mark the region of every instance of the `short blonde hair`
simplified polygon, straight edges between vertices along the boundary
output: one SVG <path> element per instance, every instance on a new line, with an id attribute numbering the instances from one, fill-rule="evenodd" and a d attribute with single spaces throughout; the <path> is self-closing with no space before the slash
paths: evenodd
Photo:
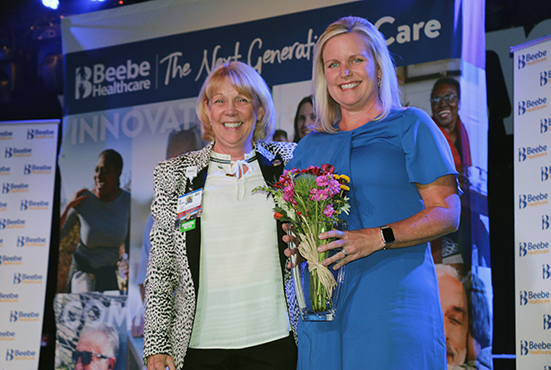
<path id="1" fill-rule="evenodd" d="M 367 41 L 366 48 L 370 50 L 376 63 L 377 69 L 380 73 L 381 82 L 378 91 L 378 95 L 383 107 L 383 111 L 377 120 L 385 118 L 392 109 L 401 109 L 399 86 L 394 63 L 390 55 L 383 35 L 366 19 L 358 17 L 344 17 L 328 26 L 316 43 L 314 50 L 313 79 L 314 106 L 316 117 L 316 121 L 313 126 L 316 131 L 335 132 L 333 125 L 341 119 L 341 113 L 340 106 L 329 94 L 325 77 L 323 55 L 324 48 L 327 42 L 332 38 L 339 35 L 355 32 L 363 36 Z"/>
<path id="2" fill-rule="evenodd" d="M 253 142 L 262 141 L 270 139 L 273 135 L 276 123 L 275 110 L 270 90 L 261 76 L 251 67 L 245 63 L 233 61 L 235 62 L 225 63 L 218 66 L 208 75 L 200 91 L 196 104 L 196 113 L 202 123 L 202 136 L 204 140 L 209 141 L 215 140 L 214 132 L 210 124 L 206 110 L 206 106 L 212 97 L 214 88 L 220 83 L 227 78 L 239 93 L 253 99 L 256 115 L 262 106 L 264 112 L 263 116 L 257 120 L 255 129 L 253 135 Z"/>

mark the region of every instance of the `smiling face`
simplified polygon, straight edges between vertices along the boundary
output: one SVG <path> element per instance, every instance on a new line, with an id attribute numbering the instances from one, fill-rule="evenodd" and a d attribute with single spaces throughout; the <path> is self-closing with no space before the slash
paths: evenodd
<path id="1" fill-rule="evenodd" d="M 375 62 L 371 51 L 368 47 L 368 40 L 359 33 L 351 32 L 333 37 L 326 42 L 323 52 L 324 73 L 329 94 L 340 106 L 344 117 L 344 111 L 353 112 L 377 109 L 380 105 L 377 82 L 380 73 Z"/>
<path id="2" fill-rule="evenodd" d="M 298 112 L 297 121 L 298 131 L 300 138 L 302 138 L 312 131 L 308 128 L 315 122 L 315 115 L 313 109 L 313 105 L 308 102 L 304 102 L 301 106 Z"/>
<path id="3" fill-rule="evenodd" d="M 444 316 L 444 327 L 446 339 L 447 353 L 447 364 L 461 365 L 465 363 L 467 352 L 468 322 L 469 323 L 467 298 L 462 283 L 456 278 L 445 272 L 438 271 L 438 278 L 441 303 Z"/>
<path id="4" fill-rule="evenodd" d="M 445 129 L 449 133 L 455 130 L 456 124 L 458 117 L 459 93 L 455 86 L 446 83 L 442 83 L 435 88 L 431 97 L 432 98 L 441 98 L 439 102 L 431 102 L 432 115 L 437 124 Z M 449 101 L 442 99 L 444 97 L 449 97 Z M 452 99 L 454 95 L 456 99 Z"/>
<path id="5" fill-rule="evenodd" d="M 95 187 L 94 192 L 98 198 L 104 200 L 109 197 L 109 195 L 119 190 L 119 178 L 121 174 L 121 170 L 116 166 L 112 163 L 106 159 L 105 155 L 101 154 L 97 161 L 94 173 L 94 177 Z"/>
<path id="6" fill-rule="evenodd" d="M 205 103 L 206 107 L 206 112 L 213 129 L 215 138 L 214 150 L 218 153 L 231 155 L 233 159 L 244 159 L 244 153 L 252 151 L 252 142 L 257 120 L 261 118 L 263 114 L 263 107 L 258 107 L 258 103 L 251 97 L 238 92 L 226 77 L 212 89 L 211 98 Z"/>

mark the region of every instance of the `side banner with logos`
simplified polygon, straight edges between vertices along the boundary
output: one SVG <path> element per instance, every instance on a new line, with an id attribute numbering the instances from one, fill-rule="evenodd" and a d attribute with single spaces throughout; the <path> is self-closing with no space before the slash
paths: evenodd
<path id="1" fill-rule="evenodd" d="M 120 186 L 131 193 L 130 210 L 129 249 L 121 249 L 116 271 L 120 291 L 127 292 L 129 355 L 127 361 L 129 368 L 141 362 L 143 306 L 140 290 L 144 277 L 148 251 L 154 165 L 175 154 L 175 146 L 181 152 L 199 148 L 205 144 L 198 136 L 199 121 L 195 113 L 196 96 L 207 74 L 219 63 L 236 60 L 248 63 L 259 72 L 271 88 L 277 115 L 277 128 L 287 131 L 289 140 L 293 140 L 295 115 L 300 101 L 310 95 L 313 48 L 318 37 L 329 24 L 342 16 L 357 15 L 369 19 L 385 36 L 403 85 L 403 104 L 418 107 L 433 115 L 430 99 L 433 85 L 439 77 L 448 76 L 459 81 L 460 86 L 453 113 L 460 116 L 463 123 L 463 162 L 457 164 L 466 195 L 463 201 L 463 227 L 458 234 L 433 245 L 433 256 L 438 265 L 448 265 L 468 296 L 478 294 L 473 300 L 463 299 L 464 311 L 475 312 L 476 323 L 464 321 L 454 364 L 491 368 L 491 336 L 492 294 L 489 252 L 487 197 L 487 127 L 484 59 L 484 5 L 477 1 L 427 0 L 374 2 L 329 0 L 325 1 L 301 0 L 274 6 L 268 1 L 246 0 L 237 2 L 211 1 L 191 4 L 168 0 L 160 0 L 100 12 L 68 17 L 62 21 L 65 60 L 65 102 L 63 150 L 60 159 L 62 181 L 61 210 L 65 209 L 84 187 L 90 190 L 95 186 L 94 169 L 103 150 L 114 149 L 122 156 L 123 164 L 119 179 Z M 72 259 L 79 240 L 76 226 L 60 246 L 60 274 L 58 292 L 66 292 Z"/>
<path id="2" fill-rule="evenodd" d="M 37 369 L 39 361 L 48 266 L 51 226 L 52 220 L 59 120 L 31 121 L 0 122 L 0 181 L 1 185 L 0 200 L 0 323 L 0 369 Z"/>
<path id="3" fill-rule="evenodd" d="M 551 208 L 550 203 L 551 161 L 549 155 L 551 144 L 551 35 L 511 48 L 514 58 L 514 138 L 515 156 L 514 160 L 515 214 L 515 279 L 516 301 L 516 359 L 517 369 L 551 369 L 551 256 L 550 252 L 551 234 Z"/>

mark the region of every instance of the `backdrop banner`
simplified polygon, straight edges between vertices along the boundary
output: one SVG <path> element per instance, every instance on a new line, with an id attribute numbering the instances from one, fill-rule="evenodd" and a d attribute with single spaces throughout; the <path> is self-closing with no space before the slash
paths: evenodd
<path id="1" fill-rule="evenodd" d="M 457 164 L 464 193 L 461 231 L 432 244 L 433 256 L 437 265 L 448 265 L 463 284 L 467 295 L 476 294 L 476 298 L 464 303 L 471 319 L 464 328 L 468 343 L 461 342 L 465 355 L 454 361 L 465 367 L 491 368 L 492 299 L 487 198 L 487 126 L 484 47 L 484 4 L 473 0 L 456 1 L 416 0 L 407 1 L 365 2 L 298 0 L 291 5 L 247 0 L 238 2 L 210 1 L 190 4 L 182 1 L 160 0 L 64 18 L 62 24 L 65 71 L 64 133 L 60 165 L 62 176 L 61 210 L 65 209 L 80 189 L 93 187 L 93 171 L 101 151 L 112 148 L 122 156 L 124 164 L 119 181 L 121 186 L 131 193 L 130 208 L 129 248 L 121 248 L 117 270 L 120 292 L 128 292 L 129 368 L 141 362 L 143 306 L 140 287 L 144 277 L 148 251 L 154 165 L 168 157 L 167 148 L 174 140 L 185 139 L 189 149 L 202 147 L 204 143 L 197 138 L 198 119 L 195 113 L 196 96 L 207 74 L 221 62 L 243 61 L 257 70 L 271 88 L 277 115 L 277 128 L 285 130 L 292 139 L 294 132 L 294 117 L 299 101 L 310 94 L 313 48 L 319 36 L 328 25 L 342 16 L 357 15 L 369 19 L 383 34 L 398 68 L 398 76 L 403 85 L 403 104 L 422 108 L 431 116 L 430 92 L 434 83 L 441 76 L 453 76 L 460 84 L 459 114 L 464 128 L 462 140 L 470 140 L 470 151 L 463 153 L 468 160 Z M 68 279 L 80 225 L 74 225 L 72 240 L 62 241 L 63 270 L 58 292 L 65 292 L 70 283 Z M 127 252 L 129 271 L 125 270 Z"/>
<path id="2" fill-rule="evenodd" d="M 551 361 L 551 257 L 550 253 L 551 209 L 549 202 L 549 183 L 551 179 L 551 165 L 548 155 L 551 148 L 551 43 L 551 34 L 549 36 L 510 48 L 514 59 L 514 146 L 515 150 L 514 171 L 515 204 L 515 244 L 516 336 L 516 359 L 517 369 L 548 369 Z"/>
<path id="3" fill-rule="evenodd" d="M 32 120 L 34 121 L 0 122 L 0 182 L 2 186 L 0 196 L 0 320 L 2 324 L 0 328 L 0 369 L 37 369 L 39 362 L 49 257 L 53 207 L 59 120 Z"/>

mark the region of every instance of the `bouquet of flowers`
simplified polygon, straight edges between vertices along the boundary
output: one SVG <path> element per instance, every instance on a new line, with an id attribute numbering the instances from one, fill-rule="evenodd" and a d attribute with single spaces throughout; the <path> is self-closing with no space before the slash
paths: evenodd
<path id="1" fill-rule="evenodd" d="M 306 169 L 296 169 L 286 170 L 276 183 L 270 186 L 264 186 L 253 189 L 253 191 L 263 190 L 267 192 L 273 196 L 275 203 L 275 217 L 283 222 L 290 222 L 298 239 L 298 250 L 308 263 L 310 282 L 310 297 L 311 309 L 315 312 L 325 311 L 329 302 L 334 288 L 337 284 L 332 272 L 320 263 L 330 256 L 328 251 L 319 253 L 317 247 L 332 240 L 318 240 L 318 234 L 330 230 L 339 222 L 338 216 L 343 212 L 348 214 L 350 207 L 348 202 L 349 198 L 345 196 L 345 191 L 350 190 L 347 185 L 350 181 L 348 176 L 335 174 L 333 165 L 325 164 L 320 167 L 311 166 Z"/>

